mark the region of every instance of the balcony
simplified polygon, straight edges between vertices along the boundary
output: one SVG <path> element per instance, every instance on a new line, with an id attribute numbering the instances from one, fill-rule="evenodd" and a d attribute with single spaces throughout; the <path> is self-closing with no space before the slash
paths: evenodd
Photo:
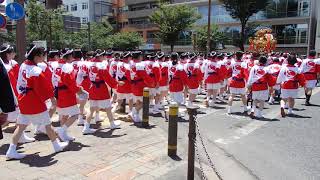
<path id="1" fill-rule="evenodd" d="M 142 29 L 157 28 L 157 25 L 152 23 L 147 23 L 149 24 L 130 24 L 124 25 L 124 28 L 133 28 Z"/>
<path id="2" fill-rule="evenodd" d="M 147 17 L 151 15 L 155 10 L 156 9 L 143 9 L 145 10 L 131 11 L 127 11 L 122 13 L 129 18 L 134 18 Z"/>
<path id="3" fill-rule="evenodd" d="M 149 3 L 155 1 L 153 2 L 157 2 L 157 0 L 152 0 L 154 1 L 148 0 L 125 0 L 125 4 L 128 5 L 140 4 L 145 3 Z"/>

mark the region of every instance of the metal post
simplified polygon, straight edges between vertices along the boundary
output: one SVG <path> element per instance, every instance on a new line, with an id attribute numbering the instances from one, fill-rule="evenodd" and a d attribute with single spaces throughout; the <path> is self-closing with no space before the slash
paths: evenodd
<path id="1" fill-rule="evenodd" d="M 211 0 L 209 0 L 208 9 L 208 28 L 207 37 L 208 35 L 207 42 L 207 53 L 209 53 L 211 48 L 210 45 L 211 47 Z"/>
<path id="2" fill-rule="evenodd" d="M 120 107 L 120 113 L 121 113 L 125 114 L 126 112 L 126 99 L 123 99 L 123 100 Z"/>
<path id="3" fill-rule="evenodd" d="M 168 156 L 176 156 L 177 154 L 177 134 L 178 126 L 177 122 L 178 116 L 178 104 L 175 103 L 175 104 L 170 105 L 169 110 L 169 115 L 168 132 Z"/>
<path id="4" fill-rule="evenodd" d="M 16 45 L 18 53 L 18 62 L 22 63 L 25 59 L 26 45 L 26 34 L 25 21 L 25 17 L 20 20 L 17 21 L 16 30 Z M 24 0 L 18 0 L 18 4 L 19 2 L 23 7 L 24 5 Z"/>
<path id="5" fill-rule="evenodd" d="M 88 27 L 88 51 L 92 50 L 91 49 L 91 27 L 90 22 L 87 23 Z"/>
<path id="6" fill-rule="evenodd" d="M 149 127 L 149 101 L 150 103 L 149 94 L 149 88 L 144 88 L 143 95 L 143 112 L 142 123 L 142 127 Z"/>
<path id="7" fill-rule="evenodd" d="M 189 116 L 189 134 L 188 155 L 188 180 L 193 180 L 194 178 L 194 171 L 195 155 L 196 129 L 195 121 L 195 117 L 197 113 L 197 109 L 199 109 L 199 107 L 195 106 L 188 106 L 187 109 Z"/>
<path id="8" fill-rule="evenodd" d="M 3 139 L 3 135 L 2 128 L 0 125 L 0 140 Z"/>

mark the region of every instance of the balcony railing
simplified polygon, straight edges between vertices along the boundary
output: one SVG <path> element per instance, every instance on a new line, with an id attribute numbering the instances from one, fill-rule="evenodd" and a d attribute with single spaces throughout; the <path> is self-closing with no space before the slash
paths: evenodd
<path id="1" fill-rule="evenodd" d="M 148 23 L 146 24 L 130 24 L 124 25 L 124 27 L 133 28 L 143 29 L 152 28 L 156 28 L 157 26 L 157 25 L 152 23 Z"/>

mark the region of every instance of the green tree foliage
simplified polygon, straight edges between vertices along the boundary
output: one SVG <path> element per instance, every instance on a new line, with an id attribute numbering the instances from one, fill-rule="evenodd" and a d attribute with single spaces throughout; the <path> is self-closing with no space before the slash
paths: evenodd
<path id="1" fill-rule="evenodd" d="M 200 17 L 195 8 L 192 7 L 187 5 L 173 5 L 161 4 L 160 6 L 150 17 L 151 22 L 157 24 L 159 28 L 159 32 L 157 34 L 157 38 L 164 44 L 170 45 L 171 47 L 171 51 L 173 51 L 176 42 L 180 33 L 192 27 L 192 26 Z"/>
<path id="2" fill-rule="evenodd" d="M 112 43 L 109 38 L 110 35 L 112 35 L 113 31 L 112 27 L 107 20 L 103 20 L 102 22 L 97 22 L 91 23 L 91 40 L 92 38 L 91 48 L 96 49 L 112 48 Z"/>
<path id="3" fill-rule="evenodd" d="M 117 33 L 113 35 L 110 37 L 110 41 L 112 42 L 114 48 L 119 49 L 117 50 L 122 50 L 135 49 L 139 47 L 143 42 L 143 39 L 138 33 L 134 32 L 120 32 L 122 33 Z"/>
<path id="4" fill-rule="evenodd" d="M 216 25 L 211 25 L 211 32 L 210 36 L 211 36 L 211 47 L 210 51 L 213 50 L 215 50 L 218 44 L 224 44 L 228 39 L 224 32 L 219 31 L 219 27 Z M 197 50 L 200 51 L 206 51 L 207 42 L 208 38 L 208 26 L 203 26 L 196 29 L 196 42 Z"/>
<path id="5" fill-rule="evenodd" d="M 246 26 L 248 21 L 251 16 L 260 11 L 266 8 L 268 4 L 268 0 L 218 0 L 224 4 L 224 6 L 229 13 L 231 17 L 240 21 L 241 23 L 241 28 L 239 45 L 238 45 L 240 49 L 244 51 L 244 44 L 246 40 L 245 33 Z"/>

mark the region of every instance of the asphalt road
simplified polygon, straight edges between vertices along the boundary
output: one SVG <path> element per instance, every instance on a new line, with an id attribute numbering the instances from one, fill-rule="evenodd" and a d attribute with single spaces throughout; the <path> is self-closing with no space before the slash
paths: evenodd
<path id="1" fill-rule="evenodd" d="M 318 106 L 305 107 L 303 98 L 297 100 L 295 112 L 296 116 L 283 118 L 280 117 L 280 106 L 277 104 L 272 106 L 267 105 L 263 115 L 267 118 L 263 120 L 254 120 L 240 114 L 236 113 L 230 116 L 226 115 L 225 105 L 218 105 L 222 108 L 214 109 L 199 109 L 206 114 L 200 114 L 198 119 L 200 131 L 204 140 L 206 148 L 218 171 L 224 179 L 229 180 L 229 179 L 244 180 L 251 179 L 274 180 L 316 180 L 320 179 L 320 103 L 320 87 L 313 94 L 311 101 Z M 179 122 L 179 135 L 178 146 L 181 153 L 186 153 L 188 122 Z M 200 148 L 201 161 L 208 167 L 210 167 L 198 137 L 198 145 Z M 242 107 L 240 102 L 236 102 L 234 111 L 242 112 Z M 299 93 L 303 97 L 303 90 Z M 166 128 L 164 124 L 163 128 Z"/>

